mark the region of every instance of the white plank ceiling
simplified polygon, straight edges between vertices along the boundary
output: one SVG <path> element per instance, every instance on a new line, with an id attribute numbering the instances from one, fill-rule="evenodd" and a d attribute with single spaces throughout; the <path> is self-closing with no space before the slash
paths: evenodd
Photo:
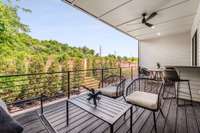
<path id="1" fill-rule="evenodd" d="M 65 0 L 65 2 L 96 18 L 101 21 L 126 34 L 138 40 L 142 40 L 173 34 L 189 31 L 191 29 L 194 17 L 196 14 L 198 4 L 200 0 Z M 146 12 L 148 15 L 155 11 L 159 14 L 149 21 L 150 23 L 154 24 L 154 28 L 150 28 L 145 25 L 141 23 L 142 17 L 142 13 Z"/>

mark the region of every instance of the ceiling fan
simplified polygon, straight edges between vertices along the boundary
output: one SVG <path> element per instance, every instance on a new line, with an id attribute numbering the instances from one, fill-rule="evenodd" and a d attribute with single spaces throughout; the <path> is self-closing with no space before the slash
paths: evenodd
<path id="1" fill-rule="evenodd" d="M 153 18 L 157 15 L 157 12 L 154 12 L 152 13 L 147 17 L 146 18 L 147 14 L 148 13 L 143 13 L 142 15 L 143 19 L 142 20 L 142 24 L 144 24 L 149 27 L 153 27 L 153 24 L 149 23 L 148 21 Z"/>

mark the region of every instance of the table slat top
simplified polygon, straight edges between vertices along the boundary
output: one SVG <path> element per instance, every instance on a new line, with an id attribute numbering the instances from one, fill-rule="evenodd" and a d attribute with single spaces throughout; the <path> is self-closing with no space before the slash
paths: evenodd
<path id="1" fill-rule="evenodd" d="M 95 107 L 94 103 L 93 105 L 93 100 L 89 101 L 87 99 L 87 94 L 83 94 L 76 97 L 74 97 L 68 100 L 71 103 L 79 107 L 88 112 L 101 119 L 104 121 L 109 122 L 107 123 L 112 124 L 114 123 L 126 112 L 131 108 L 131 105 L 125 102 L 114 99 L 101 95 L 100 94 L 101 100 L 100 98 L 99 103 L 97 100 L 97 106 Z"/>

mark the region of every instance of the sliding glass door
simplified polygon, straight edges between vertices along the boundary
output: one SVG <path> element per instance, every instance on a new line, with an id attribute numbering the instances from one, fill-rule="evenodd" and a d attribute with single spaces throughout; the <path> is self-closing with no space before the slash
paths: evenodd
<path id="1" fill-rule="evenodd" d="M 192 39 L 192 64 L 193 66 L 197 66 L 197 59 L 198 55 L 197 46 L 198 41 L 197 43 L 198 38 L 197 40 L 198 36 L 197 31 L 196 31 Z"/>

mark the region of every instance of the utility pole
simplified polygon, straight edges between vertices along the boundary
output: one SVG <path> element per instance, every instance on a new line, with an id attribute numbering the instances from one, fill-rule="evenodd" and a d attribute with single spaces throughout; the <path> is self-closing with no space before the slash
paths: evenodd
<path id="1" fill-rule="evenodd" d="M 102 48 L 100 44 L 99 47 L 99 56 L 102 57 Z M 100 64 L 101 62 L 101 68 L 103 68 L 103 64 L 102 59 L 99 60 L 101 60 Z"/>
<path id="2" fill-rule="evenodd" d="M 100 44 L 99 46 L 99 55 L 101 58 L 102 54 L 102 48 Z"/>
<path id="3" fill-rule="evenodd" d="M 116 50 L 115 49 L 114 54 L 116 58 L 117 54 Z"/>

